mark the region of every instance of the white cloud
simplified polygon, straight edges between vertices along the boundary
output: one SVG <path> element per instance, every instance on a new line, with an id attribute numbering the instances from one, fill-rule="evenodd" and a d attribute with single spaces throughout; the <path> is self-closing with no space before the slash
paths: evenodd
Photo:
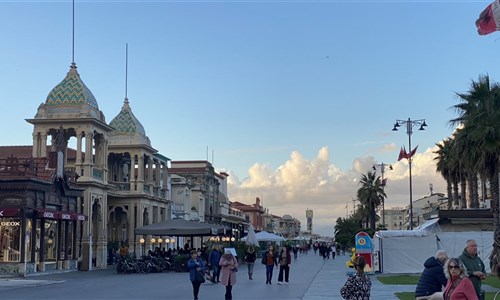
<path id="1" fill-rule="evenodd" d="M 375 162 L 373 157 L 356 158 L 353 162 L 352 169 L 343 171 L 330 162 L 330 156 L 328 147 L 322 147 L 315 158 L 309 160 L 296 150 L 292 152 L 289 159 L 273 171 L 268 165 L 256 163 L 248 170 L 248 177 L 241 181 L 229 170 L 228 191 L 230 200 L 250 204 L 255 203 L 255 197 L 261 198 L 263 205 L 273 214 L 281 216 L 287 214 L 294 216 L 300 220 L 305 229 L 305 211 L 309 208 L 314 211 L 313 230 L 318 233 L 325 235 L 333 235 L 333 228 L 338 217 L 344 217 L 353 210 L 353 199 L 356 194 L 361 176 L 371 170 Z M 414 156 L 412 166 L 413 199 L 415 200 L 430 194 L 429 183 L 433 184 L 435 192 L 445 192 L 445 183 L 440 174 L 436 173 L 434 148 L 427 148 L 423 153 L 418 153 Z M 409 203 L 409 176 L 407 160 L 393 163 L 393 170 L 385 172 L 384 176 L 388 178 L 386 207 L 405 206 Z"/>

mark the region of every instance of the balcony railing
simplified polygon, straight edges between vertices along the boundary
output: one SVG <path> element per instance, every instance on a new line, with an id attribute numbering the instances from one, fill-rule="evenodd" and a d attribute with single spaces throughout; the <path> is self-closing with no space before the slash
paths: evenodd
<path id="1" fill-rule="evenodd" d="M 96 168 L 92 168 L 92 177 L 101 181 L 103 181 L 104 175 L 104 171 Z"/>
<path id="2" fill-rule="evenodd" d="M 110 181 L 109 184 L 113 185 L 115 187 L 120 191 L 130 191 L 130 182 L 116 182 Z"/>

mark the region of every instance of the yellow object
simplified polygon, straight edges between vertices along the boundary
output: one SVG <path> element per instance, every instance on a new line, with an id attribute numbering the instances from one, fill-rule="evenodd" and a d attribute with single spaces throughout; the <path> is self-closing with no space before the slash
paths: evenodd
<path id="1" fill-rule="evenodd" d="M 350 260 L 346 262 L 347 267 L 352 268 L 354 268 L 354 260 L 356 257 L 356 250 L 357 249 L 353 248 L 350 250 L 352 251 L 352 255 Z"/>

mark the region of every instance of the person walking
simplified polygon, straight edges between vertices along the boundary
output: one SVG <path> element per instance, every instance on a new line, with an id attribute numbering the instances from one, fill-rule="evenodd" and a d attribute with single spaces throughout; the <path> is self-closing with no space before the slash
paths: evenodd
<path id="1" fill-rule="evenodd" d="M 448 258 L 446 251 L 442 250 L 438 250 L 434 256 L 427 259 L 424 263 L 424 269 L 421 275 L 415 291 L 416 300 L 425 300 L 442 299 L 442 287 L 447 285 L 447 278 L 445 277 L 444 266 Z"/>
<path id="2" fill-rule="evenodd" d="M 238 263 L 236 259 L 229 250 L 225 250 L 225 251 L 220 260 L 219 264 L 221 267 L 221 283 L 226 287 L 225 300 L 232 300 L 232 288 L 236 283 L 236 273 L 238 270 Z"/>
<path id="3" fill-rule="evenodd" d="M 447 277 L 448 281 L 443 294 L 443 298 L 446 300 L 479 300 L 472 282 L 467 275 L 466 268 L 462 262 L 457 258 L 450 258 L 446 263 L 444 268 L 446 277 Z"/>
<path id="4" fill-rule="evenodd" d="M 354 266 L 356 273 L 348 278 L 348 279 L 340 291 L 342 298 L 348 300 L 370 300 L 371 282 L 369 277 L 364 273 L 364 268 L 366 264 L 365 257 L 359 256 L 354 259 Z"/>
<path id="5" fill-rule="evenodd" d="M 191 253 L 191 257 L 187 264 L 187 267 L 190 273 L 190 277 L 189 277 L 193 287 L 193 292 L 194 300 L 198 300 L 198 295 L 201 283 L 205 280 L 201 281 L 199 276 L 204 276 L 205 272 L 205 264 L 204 264 L 202 259 L 198 257 L 198 252 L 195 250 L 191 250 L 190 255 Z"/>
<path id="6" fill-rule="evenodd" d="M 278 284 L 283 284 L 283 273 L 285 273 L 285 284 L 289 285 L 289 273 L 291 262 L 291 257 L 290 253 L 289 248 L 285 246 L 286 247 L 282 247 L 280 252 L 278 256 L 279 274 L 278 279 Z"/>
<path id="7" fill-rule="evenodd" d="M 273 270 L 274 266 L 278 267 L 276 254 L 274 250 L 274 247 L 271 245 L 268 250 L 263 255 L 262 262 L 266 267 L 266 284 L 271 284 L 272 280 Z"/>
<path id="8" fill-rule="evenodd" d="M 473 285 L 476 292 L 478 298 L 482 300 L 484 299 L 484 295 L 481 291 L 481 280 L 485 280 L 486 276 L 485 266 L 478 254 L 477 244 L 475 240 L 471 239 L 466 242 L 466 246 L 461 255 L 458 257 L 462 262 L 466 269 L 468 278 L 470 279 Z"/>
<path id="9" fill-rule="evenodd" d="M 221 254 L 218 245 L 213 245 L 211 250 L 209 254 L 208 261 L 209 266 L 212 271 L 211 281 L 214 283 L 221 282 L 219 281 L 220 273 L 220 268 L 219 263 L 221 258 Z"/>
<path id="10" fill-rule="evenodd" d="M 255 264 L 256 256 L 255 247 L 252 245 L 250 245 L 247 250 L 244 258 L 246 263 L 247 263 L 248 275 L 249 279 L 252 280 L 253 280 L 252 276 L 253 274 L 254 262 Z"/>

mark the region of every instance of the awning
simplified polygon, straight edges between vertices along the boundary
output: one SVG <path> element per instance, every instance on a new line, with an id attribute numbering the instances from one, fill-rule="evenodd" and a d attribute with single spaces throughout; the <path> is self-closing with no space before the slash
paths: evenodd
<path id="1" fill-rule="evenodd" d="M 135 229 L 135 234 L 140 235 L 168 236 L 207 236 L 220 234 L 224 234 L 224 230 L 226 227 L 220 225 L 196 222 L 194 221 L 189 221 L 181 219 L 174 219 L 163 222 L 157 223 L 141 227 Z"/>
<path id="2" fill-rule="evenodd" d="M 19 216 L 20 208 L 0 208 L 0 217 L 15 217 Z"/>

